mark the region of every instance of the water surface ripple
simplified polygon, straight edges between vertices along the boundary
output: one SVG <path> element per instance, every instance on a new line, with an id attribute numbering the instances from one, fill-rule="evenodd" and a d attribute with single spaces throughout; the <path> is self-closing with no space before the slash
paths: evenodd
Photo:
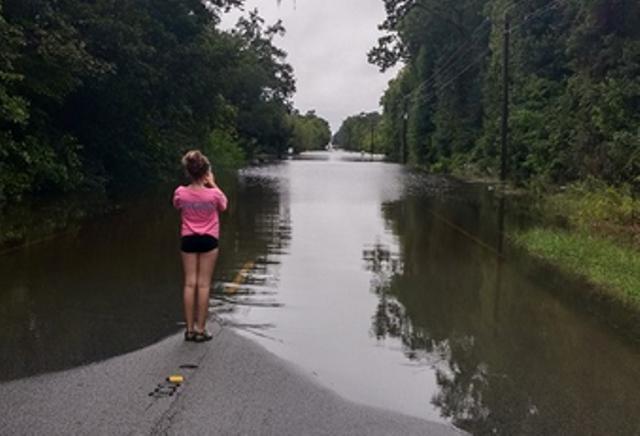
<path id="1" fill-rule="evenodd" d="M 222 253 L 211 306 L 212 316 L 298 366 L 349 399 L 415 416 L 450 423 L 476 434 L 533 435 L 640 434 L 640 352 L 637 345 L 622 338 L 590 313 L 585 304 L 561 297 L 564 288 L 579 286 L 555 274 L 540 274 L 527 258 L 510 251 L 503 232 L 526 221 L 518 205 L 497 198 L 485 187 L 410 172 L 397 165 L 367 161 L 358 155 L 339 153 L 311 153 L 295 160 L 245 170 L 222 179 L 233 205 L 223 223 Z M 0 257 L 0 381 L 81 365 L 142 347 L 180 330 L 180 265 L 177 250 L 177 218 L 164 194 L 126 202 L 121 213 L 98 219 L 70 234 Z"/>

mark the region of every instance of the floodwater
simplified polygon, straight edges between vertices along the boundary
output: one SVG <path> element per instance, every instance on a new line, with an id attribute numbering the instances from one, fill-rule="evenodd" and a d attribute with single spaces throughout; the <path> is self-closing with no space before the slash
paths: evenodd
<path id="1" fill-rule="evenodd" d="M 487 187 L 413 173 L 393 164 L 361 161 L 360 155 L 337 153 L 309 153 L 296 160 L 248 169 L 221 179 L 232 205 L 224 220 L 221 255 L 212 307 L 212 319 L 253 339 L 348 399 L 418 417 L 450 423 L 475 434 L 534 435 L 640 435 L 640 346 L 597 318 L 583 300 L 563 297 L 577 283 L 539 268 L 508 245 L 503 231 L 527 224 L 528 217 L 520 206 L 497 198 Z M 123 202 L 118 213 L 99 218 L 51 240 L 0 255 L 0 381 L 78 366 L 143 347 L 180 330 L 180 271 L 177 249 L 178 216 L 171 208 L 169 191 Z"/>

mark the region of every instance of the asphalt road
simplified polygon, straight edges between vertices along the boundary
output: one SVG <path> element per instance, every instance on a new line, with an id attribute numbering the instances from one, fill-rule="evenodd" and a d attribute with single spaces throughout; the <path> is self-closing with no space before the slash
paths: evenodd
<path id="1" fill-rule="evenodd" d="M 0 435 L 120 434 L 223 435 L 429 435 L 445 436 L 462 434 L 457 430 L 447 426 L 355 404 L 320 386 L 311 377 L 250 341 L 229 330 L 217 328 L 215 339 L 207 344 L 185 343 L 179 334 L 143 350 L 77 369 L 0 384 Z M 171 396 L 165 379 L 172 374 L 184 375 L 185 381 Z M 150 396 L 160 385 L 163 389 Z"/>

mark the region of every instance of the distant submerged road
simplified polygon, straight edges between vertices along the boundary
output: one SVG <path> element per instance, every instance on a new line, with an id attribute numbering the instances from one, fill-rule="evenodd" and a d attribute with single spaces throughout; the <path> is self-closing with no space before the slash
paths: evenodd
<path id="1" fill-rule="evenodd" d="M 215 339 L 207 344 L 184 343 L 179 334 L 143 350 L 77 369 L 0 384 L 0 435 L 40 434 L 44 435 L 91 434 L 277 435 L 461 435 L 461 431 L 447 426 L 355 404 L 320 386 L 309 376 L 250 341 L 229 330 L 217 328 Z M 183 376 L 186 380 L 174 393 L 165 379 L 174 374 Z"/>

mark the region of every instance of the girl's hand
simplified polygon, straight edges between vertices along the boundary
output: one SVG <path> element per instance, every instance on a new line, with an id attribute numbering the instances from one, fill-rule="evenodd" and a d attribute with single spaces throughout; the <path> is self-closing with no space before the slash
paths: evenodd
<path id="1" fill-rule="evenodd" d="M 209 188 L 216 188 L 215 179 L 215 178 L 212 172 L 210 170 L 207 175 L 205 177 L 205 186 Z"/>

